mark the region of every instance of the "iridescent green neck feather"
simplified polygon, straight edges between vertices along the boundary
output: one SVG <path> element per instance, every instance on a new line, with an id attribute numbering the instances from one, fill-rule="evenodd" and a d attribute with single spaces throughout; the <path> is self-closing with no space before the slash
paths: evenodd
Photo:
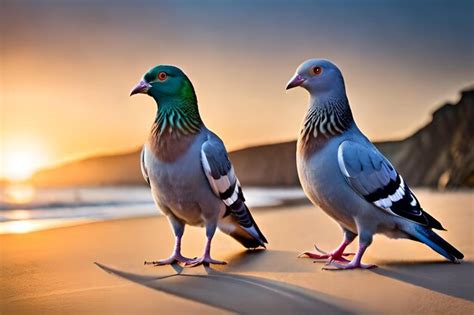
<path id="1" fill-rule="evenodd" d="M 175 133 L 178 135 L 188 135 L 198 133 L 202 126 L 202 121 L 199 113 L 196 96 L 193 88 L 190 83 L 185 81 L 178 95 L 162 95 L 157 101 L 158 107 L 155 121 L 152 132 L 157 136 L 163 135 L 165 133 Z"/>

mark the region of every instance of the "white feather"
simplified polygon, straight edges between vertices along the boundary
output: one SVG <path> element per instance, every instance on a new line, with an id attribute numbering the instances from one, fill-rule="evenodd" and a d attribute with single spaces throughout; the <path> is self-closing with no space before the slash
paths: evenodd
<path id="1" fill-rule="evenodd" d="M 340 146 L 338 150 L 338 163 L 340 168 L 344 175 L 345 176 L 349 178 L 350 177 L 349 172 L 348 172 L 345 164 L 344 161 L 343 153 L 342 146 Z"/>
<path id="2" fill-rule="evenodd" d="M 400 181 L 401 179 L 400 185 L 400 189 L 401 187 L 403 191 L 405 188 L 405 184 L 403 179 L 400 175 Z"/>
<path id="3" fill-rule="evenodd" d="M 231 196 L 231 197 L 228 198 L 222 201 L 228 206 L 232 205 L 236 200 L 237 202 L 238 196 L 239 186 L 240 185 L 236 184 L 233 192 Z"/>
<path id="4" fill-rule="evenodd" d="M 389 196 L 389 197 L 392 202 L 396 202 L 401 199 L 397 194 L 397 192 L 393 193 L 395 194 Z"/>
<path id="5" fill-rule="evenodd" d="M 390 208 L 390 207 L 392 204 L 389 197 L 381 199 L 380 199 L 374 202 L 375 205 L 377 206 L 385 209 Z"/>
<path id="6" fill-rule="evenodd" d="M 216 179 L 212 178 L 212 180 L 215 184 L 219 193 L 222 193 L 228 190 L 231 185 L 229 178 L 226 174 L 225 176 L 223 176 L 218 179 Z"/>
<path id="7" fill-rule="evenodd" d="M 211 169 L 205 153 L 201 149 L 201 159 L 205 174 L 208 179 L 208 183 L 209 182 L 214 193 L 219 194 L 219 191 L 217 186 L 211 174 Z"/>

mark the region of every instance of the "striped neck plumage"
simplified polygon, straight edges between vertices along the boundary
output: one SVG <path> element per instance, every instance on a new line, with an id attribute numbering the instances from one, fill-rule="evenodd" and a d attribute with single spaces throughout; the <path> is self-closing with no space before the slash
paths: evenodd
<path id="1" fill-rule="evenodd" d="M 151 132 L 156 136 L 160 136 L 166 133 L 181 135 L 186 135 L 195 134 L 199 132 L 202 126 L 202 122 L 195 98 L 190 98 L 186 99 L 180 99 L 164 100 L 159 103 L 156 118 Z"/>
<path id="2" fill-rule="evenodd" d="M 306 141 L 314 138 L 318 139 L 323 138 L 329 138 L 341 134 L 350 128 L 354 122 L 352 113 L 346 96 L 345 94 L 339 97 L 319 98 L 312 98 L 310 107 L 305 117 L 301 131 L 300 137 Z"/>

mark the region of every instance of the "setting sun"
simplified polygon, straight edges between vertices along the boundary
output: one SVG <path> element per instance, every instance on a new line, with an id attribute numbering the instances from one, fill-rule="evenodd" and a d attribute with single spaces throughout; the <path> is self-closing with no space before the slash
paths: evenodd
<path id="1" fill-rule="evenodd" d="M 44 161 L 44 156 L 40 146 L 37 144 L 27 144 L 18 142 L 13 145 L 5 144 L 2 149 L 0 160 L 1 169 L 0 172 L 0 176 L 12 181 L 22 181 L 28 179 L 40 166 Z"/>

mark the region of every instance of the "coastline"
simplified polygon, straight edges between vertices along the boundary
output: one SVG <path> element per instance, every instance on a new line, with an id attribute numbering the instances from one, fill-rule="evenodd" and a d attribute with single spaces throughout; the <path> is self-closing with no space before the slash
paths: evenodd
<path id="1" fill-rule="evenodd" d="M 5 202 L 6 198 L 0 198 L 0 235 L 31 232 L 66 226 L 71 226 L 94 222 L 100 222 L 112 220 L 134 218 L 158 216 L 162 215 L 155 205 L 148 187 L 80 187 L 76 188 L 36 189 L 30 188 L 34 193 L 28 201 L 20 203 Z M 254 187 L 248 187 L 245 194 L 248 206 L 252 209 L 276 208 L 310 203 L 309 202 L 300 187 L 282 187 L 276 188 Z M 5 192 L 3 197 L 8 196 Z"/>

